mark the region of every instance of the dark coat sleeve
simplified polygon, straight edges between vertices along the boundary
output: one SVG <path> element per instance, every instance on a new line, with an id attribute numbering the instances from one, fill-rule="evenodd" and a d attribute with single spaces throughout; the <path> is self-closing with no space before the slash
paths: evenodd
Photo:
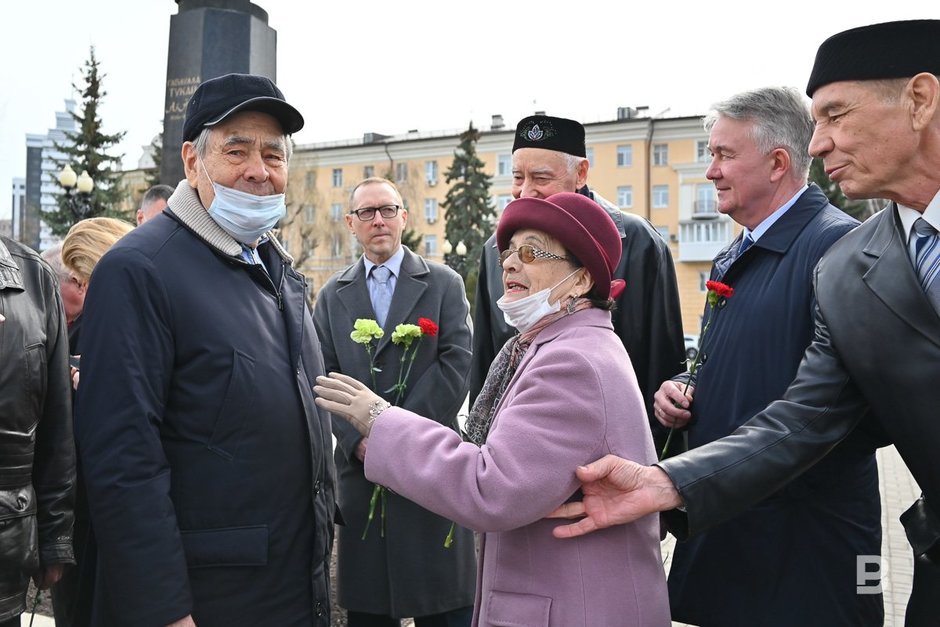
<path id="1" fill-rule="evenodd" d="M 498 258 L 495 252 L 495 234 L 485 242 L 481 253 L 473 316 L 472 360 L 470 374 L 469 401 L 471 408 L 483 385 L 490 367 L 498 351 L 515 331 L 502 321 L 493 317 L 502 313 L 495 304 L 502 292 L 501 272 L 498 268 Z"/>
<path id="2" fill-rule="evenodd" d="M 47 390 L 43 403 L 42 415 L 36 429 L 36 441 L 33 474 L 33 484 L 37 497 L 37 516 L 39 535 L 39 554 L 42 566 L 58 563 L 74 563 L 72 545 L 72 530 L 74 518 L 75 450 L 72 428 L 71 383 L 68 362 L 68 344 L 67 325 L 59 291 L 49 271 L 44 287 L 46 291 L 46 364 Z"/>
<path id="3" fill-rule="evenodd" d="M 613 318 L 615 332 L 621 339 L 631 360 L 643 398 L 655 439 L 665 431 L 653 417 L 653 396 L 662 383 L 685 369 L 684 346 L 681 312 L 674 264 L 667 244 L 648 222 L 638 217 L 625 214 L 622 257 L 615 276 L 626 280 L 625 290 L 617 300 Z"/>
<path id="4" fill-rule="evenodd" d="M 469 321 L 469 308 L 462 279 L 456 273 L 438 272 L 431 278 L 445 283 L 439 316 L 436 321 L 439 326 L 436 355 L 427 355 L 424 370 L 412 372 L 401 407 L 451 427 L 457 427 L 452 417 L 456 415 L 467 393 L 471 354 L 471 331 Z M 415 360 L 421 360 L 420 353 Z"/>
<path id="5" fill-rule="evenodd" d="M 175 511 L 171 498 L 171 471 L 161 440 L 160 430 L 169 386 L 166 375 L 174 370 L 174 339 L 168 323 L 171 318 L 171 303 L 151 260 L 132 248 L 112 250 L 99 261 L 87 296 L 84 313 L 83 374 L 77 395 L 75 424 L 94 529 L 99 542 L 99 565 L 122 625 L 166 625 L 192 612 L 192 600 L 185 557 Z"/>
<path id="6" fill-rule="evenodd" d="M 685 512 L 674 510 L 663 515 L 670 530 L 679 540 L 718 524 L 778 490 L 808 469 L 851 432 L 868 408 L 867 402 L 852 381 L 832 343 L 828 328 L 816 307 L 815 339 L 808 349 L 795 379 L 781 400 L 776 401 L 728 436 L 658 464 L 675 484 L 685 505 Z"/>

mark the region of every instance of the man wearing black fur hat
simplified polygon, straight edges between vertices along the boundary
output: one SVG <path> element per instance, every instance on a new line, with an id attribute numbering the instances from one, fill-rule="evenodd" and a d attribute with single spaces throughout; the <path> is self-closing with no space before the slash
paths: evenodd
<path id="1" fill-rule="evenodd" d="M 815 463 L 854 428 L 867 409 L 883 430 L 886 443 L 893 443 L 924 493 L 901 518 L 914 553 L 914 580 L 906 615 L 906 627 L 937 626 L 940 608 L 940 390 L 940 266 L 940 20 L 917 20 L 870 25 L 833 35 L 820 46 L 807 88 L 816 125 L 809 153 L 823 159 L 826 171 L 849 198 L 890 198 L 889 206 L 834 244 L 816 267 L 815 335 L 793 382 L 783 396 L 728 437 L 647 468 L 610 456 L 579 470 L 585 502 L 567 505 L 560 514 L 577 515 L 587 510 L 587 518 L 554 531 L 561 538 L 632 520 L 652 511 L 663 511 L 670 527 L 680 538 L 716 524 L 776 490 Z M 872 578 L 860 567 L 858 584 L 871 583 Z"/>
<path id="2" fill-rule="evenodd" d="M 587 196 L 602 206 L 614 221 L 621 235 L 622 257 L 613 277 L 626 281 L 626 288 L 617 299 L 613 317 L 614 329 L 629 354 L 650 418 L 654 394 L 662 381 L 684 370 L 684 346 L 680 306 L 674 264 L 667 244 L 647 220 L 621 211 L 586 186 L 589 164 L 586 154 L 584 126 L 573 120 L 543 115 L 534 115 L 522 119 L 517 125 L 512 152 L 512 196 L 544 198 L 559 192 L 577 192 Z M 471 404 L 480 390 L 492 362 L 503 346 L 517 331 L 506 322 L 496 302 L 503 295 L 502 274 L 494 235 L 485 243 L 480 262 L 479 282 L 476 290 L 470 396 Z M 656 440 L 664 440 L 665 431 L 657 421 L 651 420 Z"/>

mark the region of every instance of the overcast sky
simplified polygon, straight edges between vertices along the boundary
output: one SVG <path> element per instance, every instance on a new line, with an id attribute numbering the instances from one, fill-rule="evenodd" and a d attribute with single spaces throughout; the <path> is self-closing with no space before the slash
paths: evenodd
<path id="1" fill-rule="evenodd" d="M 651 115 L 696 115 L 705 113 L 710 104 L 741 90 L 768 85 L 791 85 L 803 90 L 818 46 L 829 35 L 859 25 L 899 19 L 940 18 L 938 0 L 894 0 L 890 3 L 800 0 L 774 3 L 734 0 L 716 2 L 579 0 L 575 1 L 475 0 L 468 2 L 414 0 L 398 3 L 370 0 L 346 1 L 254 0 L 269 13 L 269 25 L 278 32 L 278 85 L 306 118 L 306 127 L 294 137 L 300 143 L 356 138 L 369 131 L 388 134 L 465 128 L 470 121 L 486 129 L 493 114 L 502 114 L 508 126 L 536 110 L 589 122 L 614 119 L 619 106 L 648 106 Z M 170 17 L 178 12 L 175 0 L 16 0 L 4 4 L 0 30 L 0 218 L 10 217 L 12 176 L 25 176 L 25 134 L 46 134 L 68 97 L 78 99 L 72 88 L 93 44 L 101 66 L 107 93 L 101 111 L 105 133 L 128 131 L 118 151 L 130 169 L 162 125 Z"/>

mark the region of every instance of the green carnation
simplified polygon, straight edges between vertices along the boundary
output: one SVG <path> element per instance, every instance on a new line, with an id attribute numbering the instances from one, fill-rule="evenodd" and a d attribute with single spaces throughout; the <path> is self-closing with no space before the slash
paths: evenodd
<path id="1" fill-rule="evenodd" d="M 375 339 L 380 339 L 384 334 L 383 329 L 379 326 L 375 320 L 369 319 L 357 319 L 354 325 L 354 329 L 351 333 L 350 336 L 353 341 L 360 344 L 368 345 Z"/>

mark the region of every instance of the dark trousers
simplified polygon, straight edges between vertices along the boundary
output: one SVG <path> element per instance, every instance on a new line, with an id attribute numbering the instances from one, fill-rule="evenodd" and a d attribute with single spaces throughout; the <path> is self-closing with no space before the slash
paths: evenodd
<path id="1" fill-rule="evenodd" d="M 0 622 L 0 627 L 20 627 L 21 623 L 21 616 L 17 616 L 4 621 Z"/>
<path id="2" fill-rule="evenodd" d="M 468 606 L 443 613 L 414 618 L 415 627 L 470 627 L 473 613 L 473 606 Z M 401 620 L 388 616 L 348 611 L 347 616 L 347 627 L 401 627 Z"/>

